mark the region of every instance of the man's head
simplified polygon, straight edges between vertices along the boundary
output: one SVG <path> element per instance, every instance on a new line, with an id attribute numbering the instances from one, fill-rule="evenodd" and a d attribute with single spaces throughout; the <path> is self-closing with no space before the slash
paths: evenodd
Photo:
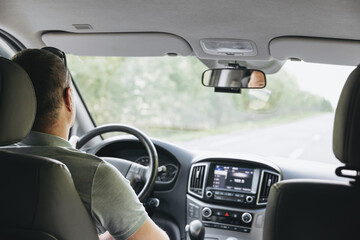
<path id="1" fill-rule="evenodd" d="M 253 71 L 250 76 L 249 82 L 248 83 L 248 87 L 251 88 L 261 88 L 265 87 L 265 77 L 263 73 L 259 71 Z"/>
<path id="2" fill-rule="evenodd" d="M 37 99 L 37 111 L 35 121 L 33 126 L 33 130 L 49 133 L 49 130 L 58 127 L 59 123 L 64 124 L 70 128 L 74 121 L 75 109 L 71 92 L 70 83 L 70 77 L 66 67 L 62 59 L 50 51 L 42 49 L 26 49 L 15 55 L 12 59 L 15 62 L 25 69 L 33 83 Z"/>

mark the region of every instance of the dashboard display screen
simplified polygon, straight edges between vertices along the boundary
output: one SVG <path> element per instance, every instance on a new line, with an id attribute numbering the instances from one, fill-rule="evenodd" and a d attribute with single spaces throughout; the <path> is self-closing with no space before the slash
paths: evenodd
<path id="1" fill-rule="evenodd" d="M 225 189 L 230 190 L 234 190 L 246 192 L 251 192 L 252 182 L 253 182 L 254 170 L 252 169 L 242 168 L 231 166 L 216 165 L 214 171 L 213 184 L 213 188 Z"/>

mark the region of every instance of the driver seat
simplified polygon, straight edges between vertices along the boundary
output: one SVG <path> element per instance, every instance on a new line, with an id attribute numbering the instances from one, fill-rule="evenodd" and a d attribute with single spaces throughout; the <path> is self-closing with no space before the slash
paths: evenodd
<path id="1" fill-rule="evenodd" d="M 271 187 L 266 213 L 263 236 L 263 240 L 316 240 L 320 239 L 333 240 L 359 239 L 360 233 L 360 222 L 359 218 L 360 214 L 360 168 L 360 66 L 358 66 L 350 75 L 342 91 L 335 114 L 334 130 L 333 135 L 333 150 L 336 157 L 346 165 L 335 169 L 338 176 L 354 179 L 347 183 L 313 180 L 288 180 L 277 183 Z M 350 174 L 345 171 L 350 171 L 356 174 Z"/>
<path id="2" fill-rule="evenodd" d="M 65 165 L 58 161 L 48 158 L 12 152 L 0 147 L 0 185 L 1 187 L 0 210 L 1 215 L 0 222 L 0 238 L 10 240 L 77 240 L 81 239 L 98 240 L 97 232 L 89 215 L 82 203 L 73 183 L 70 173 Z M 36 98 L 32 84 L 26 72 L 14 62 L 0 57 L 0 146 L 5 146 L 19 142 L 30 133 L 36 112 Z"/>

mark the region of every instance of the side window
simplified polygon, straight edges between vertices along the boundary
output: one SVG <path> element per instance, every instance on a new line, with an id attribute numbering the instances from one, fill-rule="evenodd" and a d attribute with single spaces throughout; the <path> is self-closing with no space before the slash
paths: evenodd
<path id="1" fill-rule="evenodd" d="M 8 40 L 0 34 L 0 57 L 3 57 L 9 59 L 14 55 L 15 55 L 16 51 L 10 44 Z"/>

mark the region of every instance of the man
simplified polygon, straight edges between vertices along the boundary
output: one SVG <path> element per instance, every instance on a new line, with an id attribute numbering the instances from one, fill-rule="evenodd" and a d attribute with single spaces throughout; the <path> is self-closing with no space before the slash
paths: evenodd
<path id="1" fill-rule="evenodd" d="M 265 87 L 265 77 L 263 73 L 259 71 L 253 71 L 250 76 L 250 78 L 248 84 L 248 88 L 261 88 Z"/>
<path id="2" fill-rule="evenodd" d="M 33 154 L 52 158 L 63 162 L 69 169 L 80 197 L 93 220 L 101 239 L 142 239 L 155 240 L 168 239 L 167 235 L 150 219 L 127 180 L 121 175 L 117 169 L 95 156 L 87 154 L 73 148 L 67 140 L 69 133 L 75 119 L 75 106 L 70 77 L 66 65 L 66 59 L 64 53 L 54 48 L 28 49 L 20 52 L 11 59 L 25 69 L 33 83 L 37 99 L 37 111 L 34 124 L 31 133 L 21 144 L 29 146 L 26 151 Z"/>

